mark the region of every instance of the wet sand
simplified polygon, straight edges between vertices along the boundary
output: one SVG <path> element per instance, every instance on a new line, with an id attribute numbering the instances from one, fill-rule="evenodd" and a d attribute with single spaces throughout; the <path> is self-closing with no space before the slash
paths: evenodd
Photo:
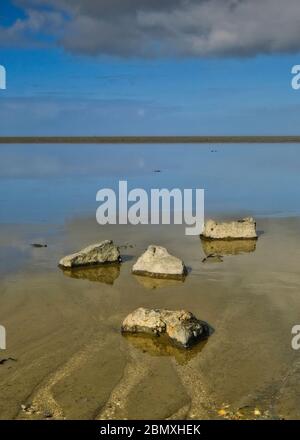
<path id="1" fill-rule="evenodd" d="M 7 329 L 7 351 L 0 351 L 0 359 L 10 359 L 0 365 L 0 419 L 35 419 L 91 419 L 128 418 L 157 419 L 208 418 L 300 418 L 300 353 L 291 349 L 291 327 L 300 323 L 300 275 L 299 271 L 300 249 L 300 217 L 258 219 L 258 229 L 263 232 L 256 243 L 218 244 L 214 250 L 223 255 L 223 262 L 201 262 L 212 250 L 197 237 L 186 237 L 182 227 L 174 226 L 98 226 L 94 219 L 74 218 L 61 226 L 45 225 L 0 225 L 0 323 Z M 120 324 L 126 315 L 139 306 L 189 310 L 212 326 L 214 331 L 208 340 L 187 351 L 179 350 L 157 339 L 120 336 Z M 190 271 L 184 282 L 149 279 L 131 275 L 132 263 L 150 243 L 166 246 L 170 252 L 182 258 Z M 120 246 L 125 262 L 120 266 L 63 272 L 57 265 L 59 258 L 86 245 L 110 237 Z M 48 248 L 33 248 L 30 243 L 47 243 Z"/>

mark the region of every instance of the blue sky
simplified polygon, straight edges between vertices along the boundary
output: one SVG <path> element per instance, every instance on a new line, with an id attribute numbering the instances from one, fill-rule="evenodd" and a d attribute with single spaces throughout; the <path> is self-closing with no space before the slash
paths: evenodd
<path id="1" fill-rule="evenodd" d="M 205 52 L 198 38 L 197 47 L 192 54 L 187 45 L 177 50 L 183 40 L 173 41 L 167 36 L 164 11 L 147 11 L 145 24 L 145 12 L 141 12 L 142 22 L 131 24 L 138 26 L 141 37 L 147 41 L 154 38 L 150 32 L 143 34 L 143 26 L 151 20 L 156 20 L 161 36 L 155 47 L 159 47 L 158 53 L 144 53 L 145 41 L 142 47 L 137 46 L 134 39 L 117 45 L 122 38 L 121 25 L 115 28 L 115 22 L 123 23 L 126 11 L 111 12 L 110 41 L 104 45 L 102 34 L 98 34 L 101 23 L 93 23 L 95 34 L 86 36 L 86 29 L 82 30 L 82 22 L 86 23 L 89 11 L 82 8 L 78 17 L 66 2 L 65 10 L 61 8 L 56 0 L 22 0 L 14 2 L 7 0 L 0 7 L 0 62 L 7 70 L 7 89 L 0 92 L 0 135 L 56 135 L 185 134 L 221 135 L 240 134 L 300 134 L 298 119 L 300 107 L 300 91 L 294 91 L 291 87 L 291 69 L 294 64 L 300 64 L 300 55 L 297 47 L 293 45 L 293 34 L 288 42 L 277 42 L 270 47 L 266 47 L 267 35 L 249 43 L 249 38 L 241 45 L 233 42 L 230 47 L 218 43 L 217 49 L 208 41 L 210 52 Z M 81 38 L 70 43 L 73 30 L 78 21 L 76 35 L 81 31 Z M 215 24 L 211 15 L 212 29 Z"/>

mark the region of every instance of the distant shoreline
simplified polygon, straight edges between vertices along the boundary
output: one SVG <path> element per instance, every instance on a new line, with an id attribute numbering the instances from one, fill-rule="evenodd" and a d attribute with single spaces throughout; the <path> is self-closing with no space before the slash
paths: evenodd
<path id="1" fill-rule="evenodd" d="M 51 143 L 55 144 L 59 143 L 72 144 L 78 144 L 82 143 L 89 144 L 123 144 L 143 144 L 148 143 L 152 144 L 161 143 L 169 144 L 184 143 L 300 143 L 300 136 L 22 136 L 18 137 L 11 136 L 7 137 L 0 137 L 0 144 L 38 144 Z"/>
<path id="2" fill-rule="evenodd" d="M 300 135 L 294 136 L 4 136 L 0 137 L 0 144 L 62 144 L 60 143 L 69 144 L 156 144 L 160 143 L 165 144 L 192 143 L 300 143 Z"/>

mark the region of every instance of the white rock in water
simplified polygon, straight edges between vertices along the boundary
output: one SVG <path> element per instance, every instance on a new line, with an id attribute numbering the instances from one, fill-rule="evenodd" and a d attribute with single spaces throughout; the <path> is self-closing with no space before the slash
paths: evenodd
<path id="1" fill-rule="evenodd" d="M 140 257 L 134 265 L 132 269 L 132 273 L 139 275 L 145 275 L 153 277 L 162 278 L 169 278 L 178 279 L 182 278 L 186 275 L 187 271 L 185 266 L 183 262 L 178 258 L 169 254 L 165 248 L 160 246 L 150 245 L 144 254 Z"/>
<path id="2" fill-rule="evenodd" d="M 59 263 L 60 266 L 68 268 L 81 266 L 92 265 L 107 263 L 121 262 L 120 253 L 118 247 L 113 244 L 113 241 L 109 240 L 106 240 L 99 243 L 91 245 L 87 247 L 76 253 L 67 256 L 61 259 Z"/>
<path id="3" fill-rule="evenodd" d="M 202 232 L 201 237 L 209 239 L 257 239 L 256 226 L 256 222 L 252 217 L 248 217 L 240 220 L 220 223 L 210 219 L 205 222 L 203 233 Z"/>
<path id="4" fill-rule="evenodd" d="M 199 341 L 200 340 L 209 337 L 209 328 L 208 324 L 197 319 L 192 313 L 183 310 L 177 311 L 173 311 L 162 309 L 154 309 L 138 308 L 126 317 L 122 324 L 121 329 L 122 333 L 144 333 L 159 336 L 165 334 L 176 344 L 181 346 L 187 348 Z"/>

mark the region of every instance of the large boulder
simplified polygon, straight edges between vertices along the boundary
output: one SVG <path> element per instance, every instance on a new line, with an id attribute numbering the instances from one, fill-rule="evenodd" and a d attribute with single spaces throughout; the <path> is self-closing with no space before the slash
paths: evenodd
<path id="1" fill-rule="evenodd" d="M 205 222 L 203 232 L 201 235 L 202 238 L 209 239 L 257 239 L 256 226 L 256 222 L 252 217 L 248 217 L 237 221 L 221 222 L 220 223 L 210 219 Z"/>
<path id="2" fill-rule="evenodd" d="M 65 257 L 60 260 L 59 265 L 65 268 L 70 268 L 74 267 L 94 265 L 108 263 L 112 263 L 121 262 L 120 253 L 118 247 L 113 244 L 113 241 L 109 240 L 106 240 L 99 243 L 91 245 L 87 247 L 76 253 L 69 255 Z"/>
<path id="3" fill-rule="evenodd" d="M 197 319 L 192 313 L 183 310 L 175 311 L 160 309 L 154 309 L 138 308 L 126 317 L 122 324 L 121 329 L 122 333 L 131 333 L 135 334 L 140 333 L 148 334 L 156 336 L 165 335 L 174 343 L 182 347 L 187 348 L 191 346 L 200 340 L 209 337 L 209 326 L 204 322 Z"/>
<path id="4" fill-rule="evenodd" d="M 183 262 L 178 258 L 169 254 L 167 250 L 163 247 L 154 245 L 150 245 L 146 251 L 139 257 L 137 261 L 134 265 L 132 269 L 132 273 L 138 275 L 143 275 L 160 278 L 181 279 L 187 274 L 187 270 Z"/>

